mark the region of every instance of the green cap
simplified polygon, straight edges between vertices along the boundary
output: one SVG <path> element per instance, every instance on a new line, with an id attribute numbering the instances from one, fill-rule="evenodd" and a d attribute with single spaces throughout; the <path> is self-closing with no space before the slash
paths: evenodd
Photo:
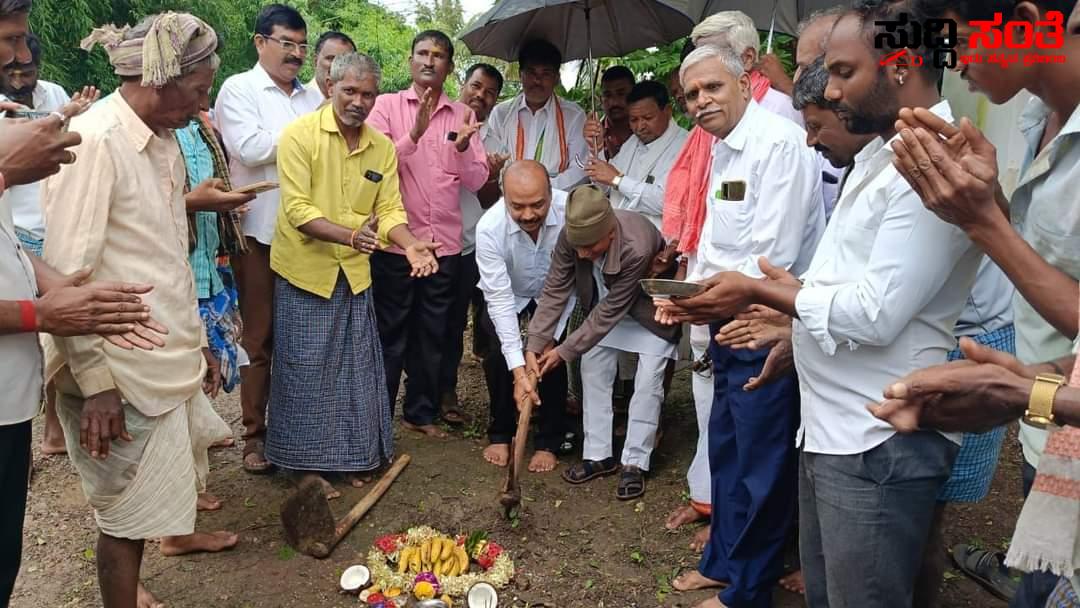
<path id="1" fill-rule="evenodd" d="M 567 240 L 573 247 L 588 247 L 600 241 L 613 230 L 617 222 L 615 213 L 608 199 L 600 189 L 592 185 L 584 185 L 576 188 L 570 193 L 566 209 L 566 219 L 565 223 Z"/>

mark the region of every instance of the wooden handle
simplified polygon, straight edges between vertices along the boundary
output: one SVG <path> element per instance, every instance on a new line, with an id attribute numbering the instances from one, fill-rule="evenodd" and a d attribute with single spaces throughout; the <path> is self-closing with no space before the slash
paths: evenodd
<path id="1" fill-rule="evenodd" d="M 335 528 L 334 544 L 336 545 L 377 502 L 412 459 L 408 454 L 403 454 L 393 464 L 382 477 L 371 489 L 340 521 Z"/>

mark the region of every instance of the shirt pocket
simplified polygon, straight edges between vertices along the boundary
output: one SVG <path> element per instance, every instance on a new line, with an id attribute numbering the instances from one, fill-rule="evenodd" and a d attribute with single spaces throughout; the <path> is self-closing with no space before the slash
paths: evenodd
<path id="1" fill-rule="evenodd" d="M 1077 234 L 1078 226 L 1058 223 L 1055 227 L 1048 226 L 1033 215 L 1029 215 L 1030 227 L 1031 246 L 1050 263 L 1070 276 L 1075 278 L 1080 277 L 1080 234 Z"/>
<path id="2" fill-rule="evenodd" d="M 750 205 L 749 200 L 751 193 L 747 192 L 742 201 L 721 200 L 717 192 L 712 192 L 709 197 L 710 213 L 712 221 L 710 240 L 713 245 L 720 249 L 737 249 L 743 240 L 743 236 L 749 226 L 751 219 Z"/>
<path id="3" fill-rule="evenodd" d="M 354 177 L 350 177 L 343 182 L 344 196 L 349 202 L 349 210 L 357 214 L 366 216 L 374 213 L 374 206 L 382 181 L 375 182 L 364 175 L 370 171 L 375 173 L 374 169 L 363 169 Z"/>
<path id="4" fill-rule="evenodd" d="M 872 229 L 862 226 L 855 222 L 850 222 L 841 229 L 842 257 L 843 266 L 847 267 L 850 273 L 859 274 L 866 266 L 870 258 L 877 233 L 877 228 Z"/>

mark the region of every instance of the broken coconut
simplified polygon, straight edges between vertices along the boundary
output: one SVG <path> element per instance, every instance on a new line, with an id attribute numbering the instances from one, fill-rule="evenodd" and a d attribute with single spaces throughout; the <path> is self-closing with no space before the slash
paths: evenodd
<path id="1" fill-rule="evenodd" d="M 340 580 L 340 586 L 343 591 L 354 594 L 360 592 L 360 590 L 367 586 L 371 579 L 370 571 L 365 565 L 355 565 L 346 569 L 342 574 Z"/>
<path id="2" fill-rule="evenodd" d="M 468 608 L 497 608 L 498 604 L 498 596 L 494 587 L 486 582 L 478 582 L 470 587 L 467 593 L 467 604 Z"/>

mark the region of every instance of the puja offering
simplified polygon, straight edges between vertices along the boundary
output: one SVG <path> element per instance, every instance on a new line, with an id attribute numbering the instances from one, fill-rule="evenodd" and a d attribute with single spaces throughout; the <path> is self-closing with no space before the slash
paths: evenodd
<path id="1" fill-rule="evenodd" d="M 640 282 L 642 288 L 646 294 L 652 297 L 665 298 L 670 299 L 691 297 L 700 294 L 706 290 L 705 286 L 701 284 L 692 282 L 666 279 L 642 279 Z"/>
<path id="2" fill-rule="evenodd" d="M 411 597 L 419 602 L 437 601 L 449 607 L 453 605 L 452 598 L 462 598 L 481 585 L 494 593 L 495 589 L 504 588 L 514 575 L 514 564 L 507 552 L 498 544 L 488 539 L 485 532 L 451 536 L 427 526 L 418 526 L 403 533 L 386 535 L 377 539 L 368 554 L 367 563 L 372 583 L 371 587 L 359 595 L 369 606 L 382 606 L 389 608 L 395 599 Z M 433 602 L 414 605 L 437 606 Z"/>

